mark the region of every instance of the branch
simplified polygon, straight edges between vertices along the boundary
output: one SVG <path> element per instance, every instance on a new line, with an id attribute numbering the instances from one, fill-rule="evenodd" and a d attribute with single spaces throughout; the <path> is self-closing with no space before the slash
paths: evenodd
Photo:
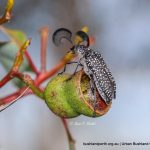
<path id="1" fill-rule="evenodd" d="M 15 77 L 19 78 L 19 79 L 32 89 L 33 93 L 39 97 L 44 100 L 43 90 L 38 87 L 35 83 L 33 79 L 32 81 L 32 78 L 28 75 L 27 74 L 25 75 L 19 72 L 16 72 L 15 75 Z"/>
<path id="2" fill-rule="evenodd" d="M 61 118 L 61 120 L 65 128 L 67 134 L 69 145 L 69 150 L 75 150 L 75 140 L 73 139 L 68 127 L 67 122 L 65 118 Z"/>
<path id="3" fill-rule="evenodd" d="M 29 65 L 34 73 L 37 75 L 41 74 L 40 73 L 35 65 L 32 60 L 28 52 L 29 51 L 25 51 L 25 56 L 28 61 Z"/>
<path id="4" fill-rule="evenodd" d="M 41 39 L 41 72 L 45 72 L 46 68 L 46 53 L 48 38 L 49 31 L 48 27 L 43 27 L 40 29 Z"/>
<path id="5" fill-rule="evenodd" d="M 24 87 L 15 92 L 5 97 L 0 99 L 0 106 L 3 105 L 7 104 L 11 102 L 15 99 L 19 97 L 19 95 L 28 87 Z M 28 94 L 34 93 L 30 90 L 28 90 L 28 92 L 22 96 L 30 95 Z"/>
<path id="6" fill-rule="evenodd" d="M 11 70 L 9 72 L 0 82 L 0 88 L 3 86 L 12 79 L 14 78 L 15 74 L 19 69 L 23 61 L 23 55 L 30 43 L 31 39 L 28 40 L 24 42 L 24 43 L 20 49 L 17 54 L 13 65 Z"/>
<path id="7" fill-rule="evenodd" d="M 32 91 L 28 92 L 29 95 L 29 93 L 33 93 L 35 94 L 43 100 L 44 100 L 43 90 L 39 88 L 31 78 L 29 75 L 25 75 L 19 72 L 14 72 L 13 76 L 18 78 L 28 86 Z M 25 87 L 23 88 L 22 88 L 16 92 L 4 98 L 0 99 L 0 106 L 3 105 L 4 105 L 13 101 L 21 95 L 19 94 L 23 94 L 21 93 L 27 88 Z"/>
<path id="8" fill-rule="evenodd" d="M 16 102 L 24 95 L 27 93 L 25 92 L 28 92 L 29 87 L 27 87 L 18 97 L 11 102 L 6 105 L 2 106 L 4 105 L 1 105 L 0 110 L 0 112 L 4 111 L 6 109 L 11 106 Z"/>
<path id="9" fill-rule="evenodd" d="M 11 19 L 12 13 L 12 9 L 14 4 L 14 0 L 8 0 L 7 3 L 4 14 L 3 15 L 0 19 L 0 25 L 4 23 L 9 21 Z"/>
<path id="10" fill-rule="evenodd" d="M 3 78 L 0 82 L 0 88 L 3 86 L 12 79 L 12 75 L 11 74 L 13 73 L 10 72 L 4 77 Z"/>
<path id="11" fill-rule="evenodd" d="M 16 56 L 14 64 L 12 68 L 18 71 L 18 70 L 20 67 L 23 61 L 23 56 L 28 46 L 30 45 L 31 39 L 28 40 L 24 42 L 24 43 L 18 52 Z"/>
<path id="12" fill-rule="evenodd" d="M 12 30 L 7 28 L 3 26 L 0 26 L 0 30 L 8 36 L 11 40 L 12 41 L 18 46 L 16 47 L 20 47 L 19 48 L 23 45 L 22 44 L 26 38 L 26 36 L 22 31 L 16 30 Z M 31 58 L 27 50 L 26 49 L 25 53 L 24 53 L 27 60 L 29 64 L 29 65 L 34 73 L 37 75 L 39 74 L 39 72 L 37 68 Z M 21 37 L 23 38 L 20 38 Z"/>
<path id="13" fill-rule="evenodd" d="M 75 53 L 74 55 L 70 50 L 60 61 L 57 65 L 54 65 L 56 66 L 49 71 L 41 74 L 40 74 L 37 80 L 37 81 L 39 84 L 43 82 L 48 79 L 56 73 L 62 68 L 63 68 L 66 63 L 67 63 L 75 57 Z"/>

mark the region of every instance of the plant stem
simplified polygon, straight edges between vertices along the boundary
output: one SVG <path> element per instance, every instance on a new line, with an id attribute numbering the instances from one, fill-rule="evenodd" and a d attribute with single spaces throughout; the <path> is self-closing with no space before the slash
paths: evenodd
<path id="1" fill-rule="evenodd" d="M 46 70 L 46 53 L 47 47 L 48 37 L 49 31 L 48 27 L 43 27 L 40 29 L 41 39 L 41 72 L 45 72 Z"/>
<path id="2" fill-rule="evenodd" d="M 65 128 L 67 134 L 69 145 L 69 150 L 75 150 L 75 140 L 73 139 L 71 134 L 69 130 L 67 122 L 65 118 L 61 118 L 63 124 Z"/>
<path id="3" fill-rule="evenodd" d="M 27 87 L 24 87 L 15 92 L 5 97 L 0 99 L 0 106 L 3 105 L 7 104 L 11 102 L 19 96 L 26 88 Z M 30 95 L 28 94 L 34 93 L 30 90 L 28 90 L 28 92 L 22 96 Z"/>
<path id="4" fill-rule="evenodd" d="M 27 60 L 28 60 L 29 65 L 34 73 L 37 75 L 39 74 L 39 72 L 37 68 L 33 62 L 28 52 L 29 51 L 25 51 L 25 55 Z"/>
<path id="5" fill-rule="evenodd" d="M 72 52 L 68 52 L 55 66 L 55 67 L 51 69 L 51 70 L 40 74 L 37 79 L 37 82 L 41 83 L 48 79 L 56 73 L 62 68 L 63 68 L 65 64 L 69 62 L 69 61 L 75 57 L 75 56 Z"/>
<path id="6" fill-rule="evenodd" d="M 2 87 L 8 82 L 12 79 L 11 76 L 11 74 L 9 73 L 1 80 L 0 81 L 0 89 Z"/>
<path id="7" fill-rule="evenodd" d="M 11 16 L 12 12 L 12 8 L 14 4 L 14 0 L 8 0 L 7 3 L 4 14 L 3 15 L 0 19 L 0 25 L 4 23 L 9 21 L 10 20 L 12 15 Z"/>
<path id="8" fill-rule="evenodd" d="M 24 53 L 29 45 L 31 41 L 31 39 L 30 39 L 26 41 L 25 41 L 18 52 L 15 58 L 14 63 L 11 69 L 7 75 L 5 76 L 4 77 L 1 81 L 0 79 L 0 88 L 3 86 L 9 81 L 15 77 L 15 75 L 18 71 L 23 61 L 23 57 Z"/>
<path id="9" fill-rule="evenodd" d="M 33 93 L 34 93 L 39 97 L 42 99 L 44 99 L 43 90 L 38 87 L 29 75 L 25 75 L 19 72 L 16 72 L 15 75 L 15 77 L 17 77 L 22 81 L 28 86 L 32 89 Z"/>

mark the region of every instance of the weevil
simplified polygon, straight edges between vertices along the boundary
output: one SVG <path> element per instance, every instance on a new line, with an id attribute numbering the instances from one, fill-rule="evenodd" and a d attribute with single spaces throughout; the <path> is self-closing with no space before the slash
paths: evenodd
<path id="1" fill-rule="evenodd" d="M 91 90 L 94 96 L 94 112 L 97 106 L 96 101 L 96 89 L 100 95 L 108 106 L 112 100 L 116 98 L 116 84 L 114 79 L 103 58 L 100 53 L 100 52 L 94 50 L 90 48 L 89 47 L 89 39 L 88 35 L 84 32 L 83 31 L 79 31 L 75 34 L 78 36 L 82 39 L 82 42 L 80 42 L 72 46 L 72 47 L 70 50 L 76 54 L 77 54 L 78 58 L 78 60 L 76 68 L 74 73 L 76 72 L 79 65 L 84 67 L 83 68 L 84 72 L 89 76 L 90 80 Z M 68 40 L 72 43 L 73 43 L 71 39 L 72 34 L 69 30 L 64 28 L 59 28 L 61 29 L 56 30 L 53 35 L 53 43 L 57 46 L 59 46 L 63 44 L 61 42 L 62 38 L 66 38 Z M 86 45 L 83 45 L 84 40 L 86 43 Z"/>

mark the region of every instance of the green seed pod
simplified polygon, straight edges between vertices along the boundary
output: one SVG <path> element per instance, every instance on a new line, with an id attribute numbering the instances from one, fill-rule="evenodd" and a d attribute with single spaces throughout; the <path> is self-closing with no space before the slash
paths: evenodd
<path id="1" fill-rule="evenodd" d="M 66 79 L 70 76 L 66 74 L 62 74 L 64 75 L 59 75 L 53 78 L 48 84 L 45 90 L 44 94 L 46 103 L 51 110 L 52 112 L 61 117 L 70 118 L 75 117 L 81 115 L 78 113 L 71 107 L 66 98 L 67 97 L 65 91 L 64 93 L 64 88 L 66 83 Z"/>
<path id="2" fill-rule="evenodd" d="M 91 93 L 90 84 L 90 80 L 88 76 L 82 70 L 78 72 L 70 79 L 71 80 L 66 81 L 70 76 L 70 74 L 65 74 L 59 75 L 53 78 L 48 84 L 45 90 L 44 96 L 45 94 L 45 100 L 49 108 L 56 114 L 61 117 L 70 118 L 78 116 L 82 114 L 90 117 L 93 117 L 94 110 L 93 105 L 91 102 L 92 97 L 90 93 Z M 97 92 L 97 99 L 98 107 L 95 112 L 96 113 L 96 117 L 101 116 L 108 112 L 109 108 L 110 108 L 111 104 L 107 105 L 102 99 Z"/>

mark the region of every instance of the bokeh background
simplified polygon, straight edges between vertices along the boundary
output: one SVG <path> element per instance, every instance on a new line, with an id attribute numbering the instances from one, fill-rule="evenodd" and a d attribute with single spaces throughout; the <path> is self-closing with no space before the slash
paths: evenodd
<path id="1" fill-rule="evenodd" d="M 48 25 L 51 31 L 49 39 L 48 56 L 48 69 L 53 67 L 63 55 L 65 51 L 59 49 L 54 46 L 51 41 L 51 38 L 53 31 L 60 27 L 65 27 L 74 32 L 80 29 L 85 25 L 89 27 L 91 33 L 96 39 L 96 43 L 92 47 L 101 52 L 104 58 L 112 72 L 117 84 L 117 98 L 113 102 L 112 108 L 110 110 L 106 115 L 98 118 L 91 118 L 83 116 L 68 120 L 69 127 L 76 142 L 76 149 L 79 150 L 111 150 L 143 150 L 150 149 L 150 146 L 95 146 L 83 146 L 83 142 L 150 142 L 150 71 L 149 69 L 150 65 L 150 1 L 146 0 L 80 0 L 15 0 L 15 5 L 13 11 L 13 19 L 5 26 L 15 29 L 20 29 L 24 31 L 28 37 L 32 37 L 32 43 L 29 49 L 29 52 L 37 66 L 40 67 L 40 39 L 38 31 L 41 26 Z M 46 104 L 34 96 L 29 96 L 22 99 L 6 110 L 0 113 L 0 150 L 56 150 L 60 149 L 67 150 L 68 146 L 66 134 L 60 119 L 56 116 L 47 108 Z M 17 89 L 10 83 L 0 90 L 0 97 L 1 97 Z M 0 0 L 0 12 L 2 12 L 7 0 Z M 0 63 L 0 77 L 1 79 L 6 72 Z M 1 35 L 0 34 L 1 39 L 6 38 Z M 92 125 L 87 125 L 87 123 L 94 124 Z"/>

